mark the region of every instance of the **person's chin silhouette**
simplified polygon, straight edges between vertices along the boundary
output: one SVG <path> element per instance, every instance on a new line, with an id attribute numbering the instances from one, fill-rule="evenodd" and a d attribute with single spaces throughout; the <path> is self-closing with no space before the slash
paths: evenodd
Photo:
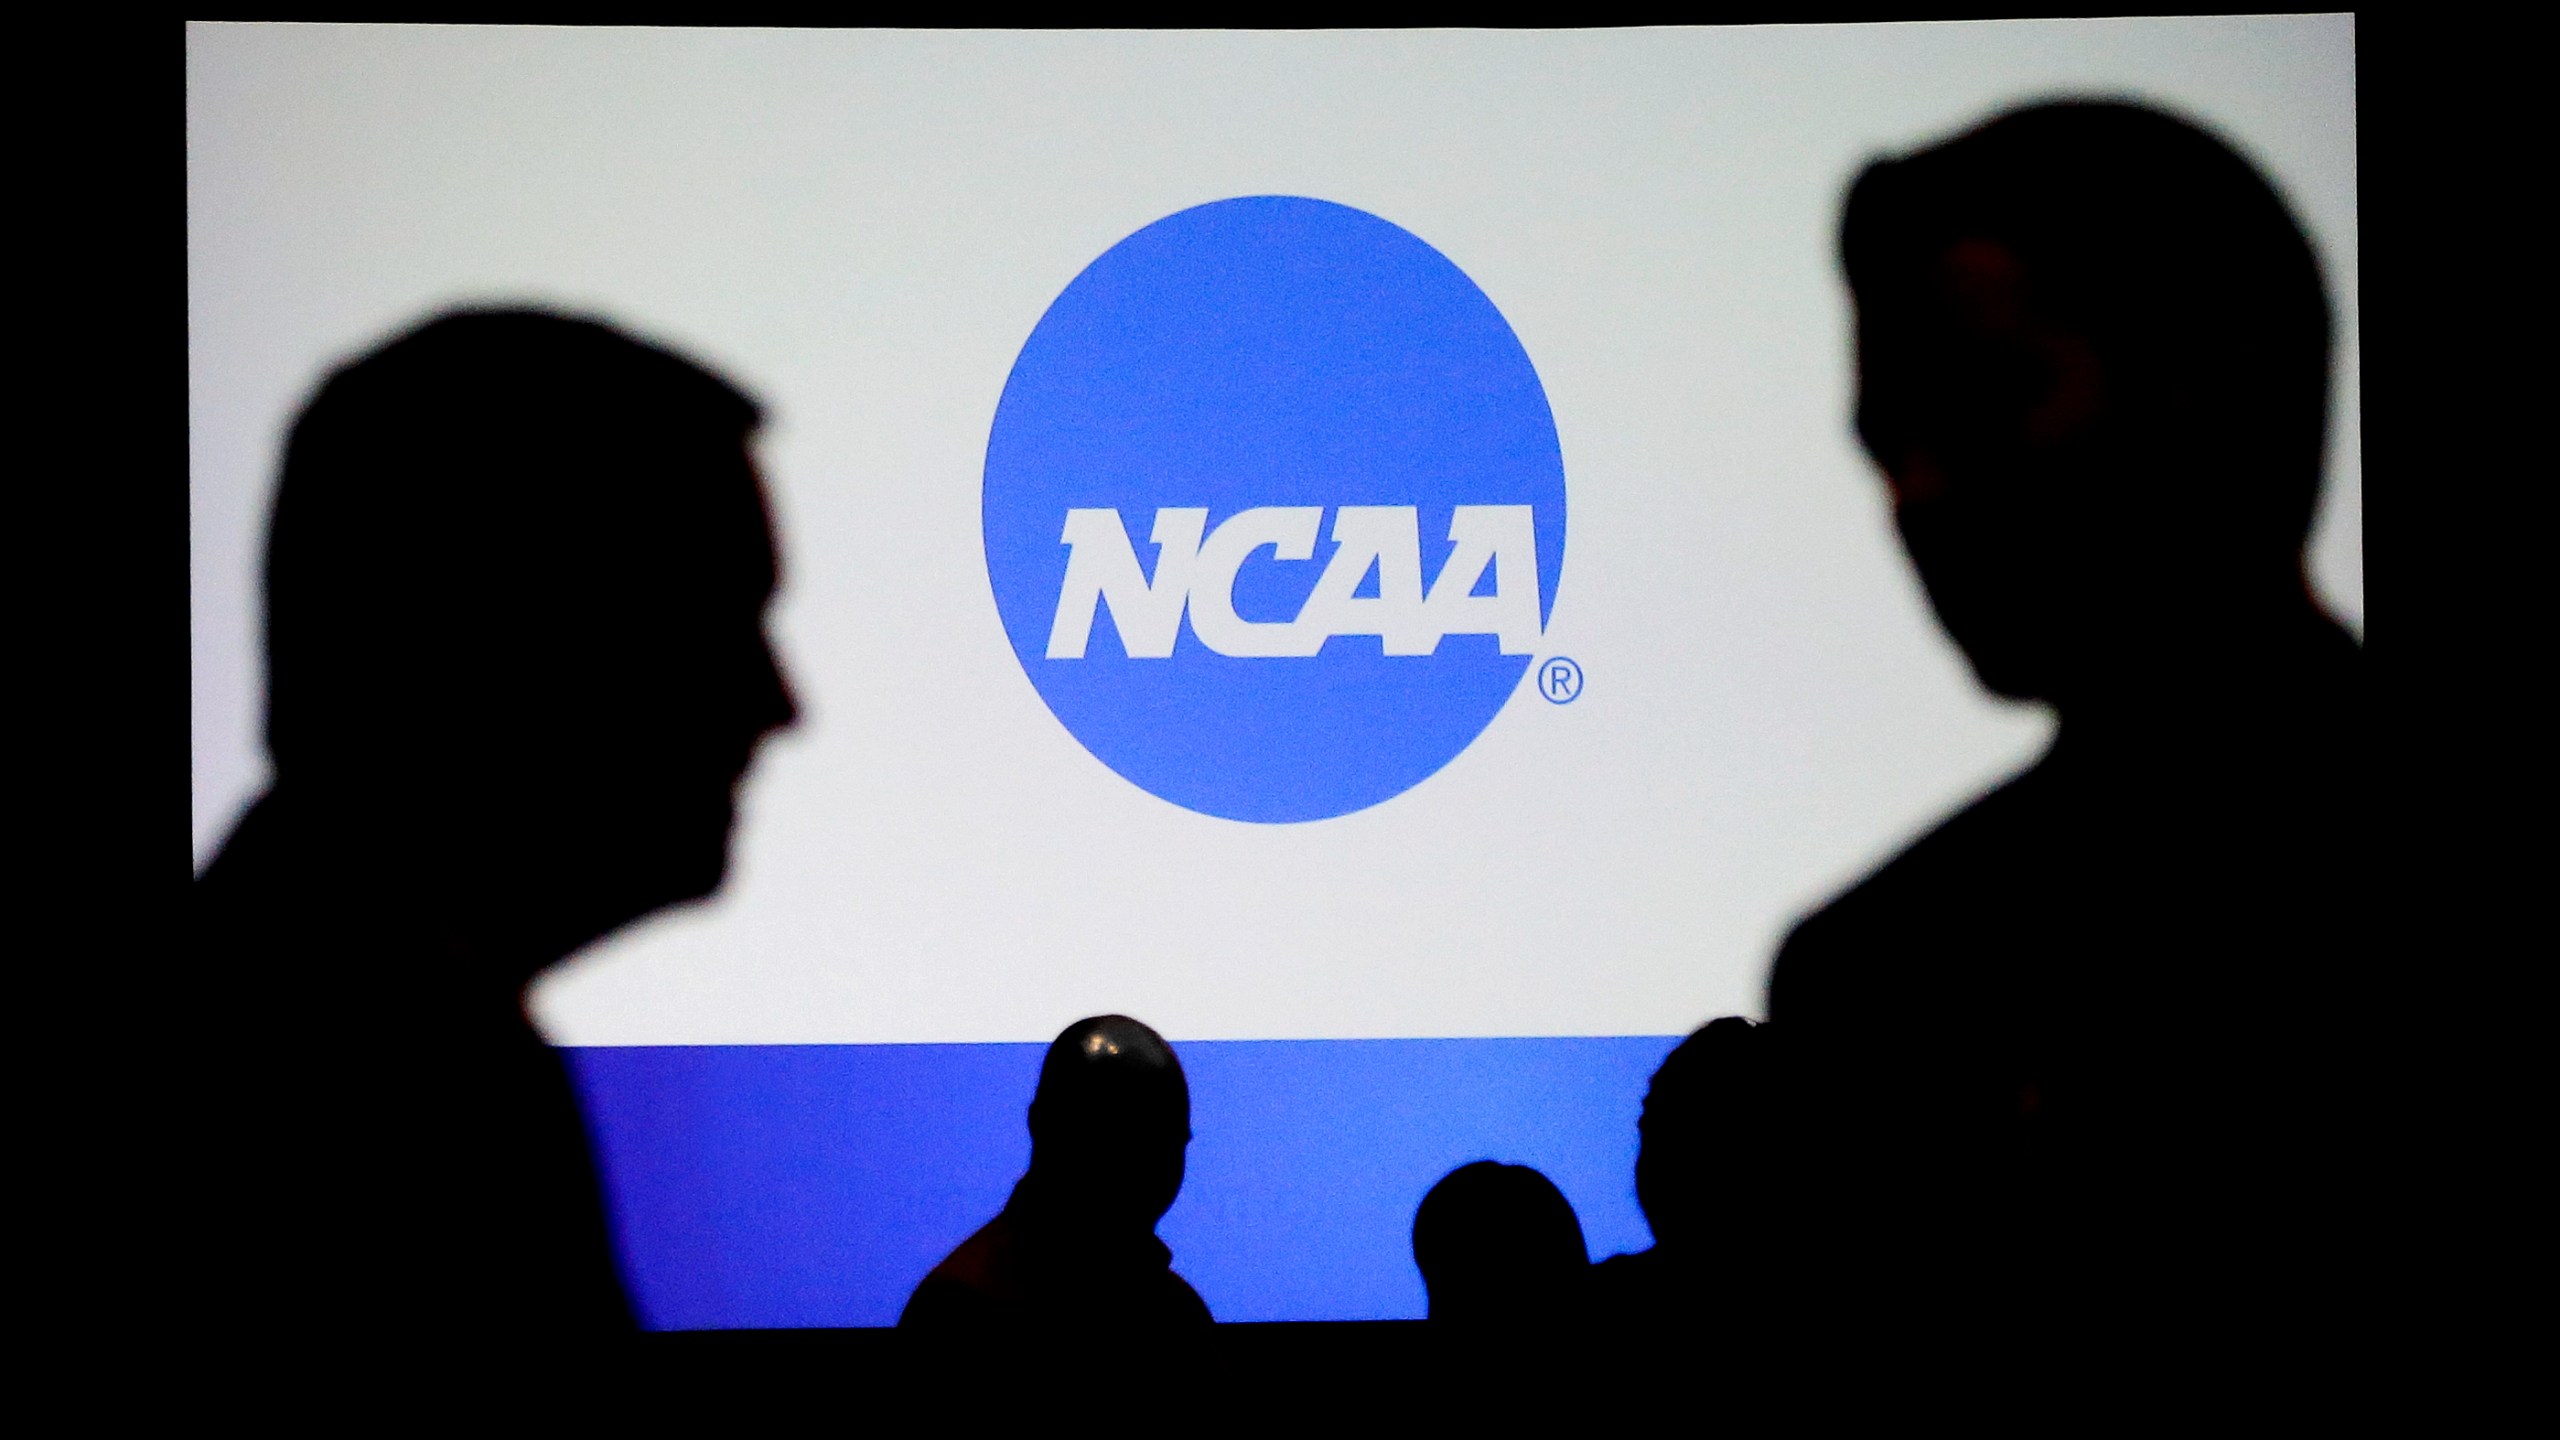
<path id="1" fill-rule="evenodd" d="M 1994 1314 L 2013 1279 L 2124 1322 L 2134 1298 L 2299 1292 L 2328 1222 L 2286 1222 L 2349 1112 L 2344 1014 L 2366 988 L 2358 775 L 2364 729 L 2359 646 L 2311 600 L 2301 563 L 2323 463 L 2330 339 L 2327 303 L 2308 243 L 2267 184 L 2216 139 L 2155 111 L 2095 103 L 2037 105 L 1861 175 L 1848 201 L 1840 242 L 1857 309 L 1858 435 L 1883 475 L 1901 538 L 1939 621 L 1988 691 L 2053 707 L 2058 739 L 2040 763 L 1937 828 L 1795 929 L 1770 972 L 1769 1015 L 1819 1086 L 1800 1097 L 1805 1130 L 1830 1159 L 1830 1208 L 1798 1211 L 1797 1255 L 1876 1291 L 1981 1298 Z"/>
<path id="2" fill-rule="evenodd" d="M 206 1162 L 228 1178 L 237 1261 L 224 1275 L 260 1323 L 366 1346 L 505 1335 L 552 1339 L 630 1329 L 595 1176 L 567 1072 L 525 1018 L 525 986 L 546 967 L 640 916 L 715 893 L 726 876 L 737 788 L 762 740 L 796 715 L 762 625 L 778 577 L 771 523 L 748 445 L 760 413 L 742 393 L 685 360 L 593 322 L 523 310 L 443 315 L 337 371 L 302 412 L 290 436 L 266 554 L 267 739 L 275 776 L 194 887 L 208 1113 Z"/>

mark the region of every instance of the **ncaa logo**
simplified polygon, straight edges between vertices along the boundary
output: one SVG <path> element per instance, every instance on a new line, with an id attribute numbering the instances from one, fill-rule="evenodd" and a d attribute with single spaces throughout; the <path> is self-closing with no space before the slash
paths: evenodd
<path id="1" fill-rule="evenodd" d="M 1360 210 L 1303 197 L 1259 196 L 1218 201 L 1173 214 L 1120 241 L 1070 282 L 1027 339 L 997 406 L 986 462 L 981 521 L 990 583 L 1016 657 L 1053 714 L 1105 765 L 1159 798 L 1216 817 L 1267 823 L 1317 820 L 1372 807 L 1430 778 L 1477 737 L 1521 685 L 1552 610 L 1566 539 L 1562 459 L 1550 409 L 1527 353 L 1491 301 L 1448 259 L 1408 231 Z"/>

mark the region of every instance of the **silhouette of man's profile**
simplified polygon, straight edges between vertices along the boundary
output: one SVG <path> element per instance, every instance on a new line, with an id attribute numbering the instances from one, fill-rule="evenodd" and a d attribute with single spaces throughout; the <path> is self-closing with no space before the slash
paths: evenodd
<path id="1" fill-rule="evenodd" d="M 1571 1204 L 1544 1174 L 1530 1167 L 1485 1160 L 1458 1167 L 1435 1184 L 1418 1207 L 1413 1228 L 1413 1255 L 1426 1283 L 1430 1319 L 1438 1324 L 1476 1327 L 1516 1328 L 1560 1325 L 1572 1317 L 1589 1260 L 1584 1233 Z"/>
<path id="2" fill-rule="evenodd" d="M 588 1145 L 565 1068 L 526 1019 L 525 987 L 553 962 L 642 915 L 713 893 L 725 876 L 736 790 L 761 740 L 794 720 L 794 703 L 762 629 L 778 564 L 761 483 L 748 450 L 758 407 L 702 368 L 598 323 L 529 311 L 474 311 L 437 317 L 333 373 L 292 426 L 266 552 L 267 743 L 274 775 L 193 890 L 205 1043 L 207 1163 L 237 1198 L 234 1287 L 272 1324 L 371 1345 L 402 1336 L 569 1338 L 630 1328 Z"/>
<path id="3" fill-rule="evenodd" d="M 1170 1268 L 1171 1254 L 1153 1230 L 1180 1192 L 1191 1133 L 1188 1084 L 1172 1049 L 1152 1029 L 1123 1015 L 1081 1019 L 1058 1036 L 1045 1056 L 1030 1112 L 1031 1164 L 1001 1212 L 934 1268 L 911 1296 L 898 1324 L 913 1329 L 1038 1331 L 1078 1339 L 1105 1339 L 1133 1330 L 1180 1329 L 1210 1324 L 1210 1312 L 1189 1284 Z"/>
<path id="4" fill-rule="evenodd" d="M 1817 1249 L 1840 1251 L 1840 1267 L 1950 1292 L 2029 1269 L 2056 1294 L 2269 1293 L 2303 1285 L 2328 1201 L 2300 1211 L 2348 1109 L 2347 1013 L 2367 987 L 2356 782 L 2365 739 L 2360 647 L 2310 598 L 2302 558 L 2323 467 L 2331 337 L 2328 305 L 2310 244 L 2271 187 L 2224 144 L 2186 123 L 2131 104 L 2061 103 L 2026 108 L 1859 176 L 1845 205 L 1840 248 L 1857 311 L 1857 433 L 1884 476 L 1898 530 L 1938 619 L 1988 690 L 2050 704 L 2060 723 L 2050 752 L 1804 921 L 1782 946 L 1769 978 L 1769 1015 L 1824 1085 L 1818 1112 L 1845 1163 Z"/>

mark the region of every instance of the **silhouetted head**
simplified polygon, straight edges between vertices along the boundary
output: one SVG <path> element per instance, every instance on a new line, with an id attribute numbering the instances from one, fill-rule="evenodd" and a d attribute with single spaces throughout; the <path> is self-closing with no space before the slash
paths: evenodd
<path id="1" fill-rule="evenodd" d="M 1458 1167 L 1433 1186 L 1417 1210 L 1413 1230 L 1414 1255 L 1427 1287 L 1430 1319 L 1441 1322 L 1514 1324 L 1560 1319 L 1570 1302 L 1570 1287 L 1589 1265 L 1586 1240 L 1570 1203 L 1545 1175 L 1533 1168 L 1487 1160 Z"/>
<path id="2" fill-rule="evenodd" d="M 1842 222 L 1841 251 L 1857 310 L 1860 440 L 1888 478 L 1903 539 L 1941 621 L 1994 693 L 2065 701 L 2163 628 L 2204 629 L 2257 607 L 2304 604 L 2301 555 L 2318 494 L 2328 403 L 2330 313 L 2310 243 L 2269 184 L 2223 142 L 2180 120 L 2129 104 L 2051 103 L 2013 111 L 1940 145 L 1870 166 L 1853 185 Z"/>
<path id="3" fill-rule="evenodd" d="M 1083 1019 L 1062 1032 L 1047 1052 L 1029 1114 L 1032 1149 L 1031 1172 L 1045 1204 L 1077 1221 L 1099 1227 L 1151 1229 L 1180 1193 L 1191 1130 L 1187 1080 L 1170 1046 L 1151 1028 L 1126 1016 L 1108 1015 Z"/>
<path id="4" fill-rule="evenodd" d="M 762 737 L 792 721 L 795 706 L 762 629 L 778 566 L 766 502 L 747 446 L 760 412 L 741 392 L 691 363 L 597 323 L 531 311 L 476 311 L 438 317 L 334 372 L 297 419 L 289 441 L 266 554 L 267 738 L 280 790 L 379 818 L 381 832 L 456 856 L 476 880 L 541 896 L 572 946 L 652 909 L 711 893 L 724 877 L 736 787 Z"/>
<path id="5" fill-rule="evenodd" d="M 1635 1180 L 1638 1200 L 1658 1244 L 1674 1247 L 1715 1240 L 1720 1225 L 1757 1226 L 1758 1204 L 1776 1182 L 1774 1146 L 1777 1136 L 1775 1059 L 1767 1030 L 1740 1017 L 1722 1017 L 1693 1033 L 1668 1055 L 1651 1080 L 1639 1121 L 1640 1141 Z"/>

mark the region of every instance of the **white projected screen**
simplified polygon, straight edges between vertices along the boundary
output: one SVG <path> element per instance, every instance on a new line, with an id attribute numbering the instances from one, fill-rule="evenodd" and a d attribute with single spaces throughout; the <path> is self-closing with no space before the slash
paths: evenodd
<path id="1" fill-rule="evenodd" d="M 446 306 L 530 302 L 600 316 L 697 358 L 757 396 L 786 572 L 773 630 L 805 712 L 750 776 L 727 890 L 601 943 L 540 983 L 535 1012 L 553 1040 L 583 1046 L 1044 1041 L 1076 1015 L 1125 1011 L 1179 1040 L 1677 1035 L 1720 1013 L 1758 1014 L 1767 962 L 1788 924 L 1936 818 L 2038 753 L 2051 718 L 1987 700 L 1931 619 L 1851 428 L 1850 312 L 1833 250 L 1840 200 L 1858 167 L 2036 97 L 2098 94 L 2151 101 L 2217 129 L 2272 178 L 2314 238 L 2339 322 L 2328 477 L 2311 570 L 2325 602 L 2362 627 L 2353 27 L 2335 16 L 1531 33 L 899 33 L 209 24 L 187 31 L 193 829 L 199 868 L 267 777 L 260 748 L 257 561 L 286 425 L 327 369 Z M 1462 271 L 1515 334 L 1551 410 L 1569 519 L 1531 671 L 1471 744 L 1403 793 L 1334 818 L 1259 824 L 1171 804 L 1097 759 L 1027 678 L 993 593 L 981 513 L 999 401 L 1034 329 L 1085 269 L 1146 226 L 1211 202 L 1263 195 L 1327 201 L 1399 227 Z M 1541 692 L 1536 668 L 1564 655 L 1583 677 L 1570 704 Z"/>

